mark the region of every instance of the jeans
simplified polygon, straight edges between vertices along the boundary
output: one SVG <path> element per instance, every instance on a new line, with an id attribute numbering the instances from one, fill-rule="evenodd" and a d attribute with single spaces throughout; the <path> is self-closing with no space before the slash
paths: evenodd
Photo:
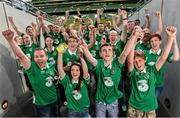
<path id="1" fill-rule="evenodd" d="M 36 109 L 38 117 L 57 117 L 58 115 L 58 107 L 57 102 L 55 102 L 44 106 L 38 105 L 36 105 Z"/>
<path id="2" fill-rule="evenodd" d="M 163 90 L 163 87 L 156 87 L 155 90 L 155 94 L 158 99 L 161 94 Z"/>
<path id="3" fill-rule="evenodd" d="M 107 116 L 110 117 L 118 117 L 118 111 L 119 113 L 118 108 L 118 100 L 114 101 L 113 103 L 109 104 L 108 104 L 101 102 L 96 102 L 96 117 L 106 117 L 106 110 L 107 112 Z"/>
<path id="4" fill-rule="evenodd" d="M 70 110 L 68 112 L 68 117 L 73 118 L 78 117 L 82 117 L 86 118 L 89 117 L 89 108 L 84 108 L 83 111 L 79 112 L 74 112 L 76 111 Z"/>

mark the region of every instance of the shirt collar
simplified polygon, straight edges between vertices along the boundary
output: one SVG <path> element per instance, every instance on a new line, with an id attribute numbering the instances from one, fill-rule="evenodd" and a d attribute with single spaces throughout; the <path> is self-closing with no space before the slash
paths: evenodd
<path id="1" fill-rule="evenodd" d="M 107 67 L 104 63 L 105 68 L 110 69 L 112 68 L 112 64 L 109 64 Z"/>
<path id="2" fill-rule="evenodd" d="M 160 48 L 156 54 L 159 55 L 160 55 L 161 51 L 161 50 Z M 149 53 L 151 54 L 155 54 L 152 52 L 152 49 L 150 49 Z"/>
<path id="3" fill-rule="evenodd" d="M 76 84 L 74 83 L 78 84 L 79 80 L 73 80 L 72 78 L 72 84 Z"/>
<path id="4" fill-rule="evenodd" d="M 42 68 L 40 68 L 41 71 L 49 68 L 49 66 L 50 65 L 46 64 L 46 67 Z"/>
<path id="5" fill-rule="evenodd" d="M 76 52 L 72 52 L 68 49 L 69 54 L 71 55 L 75 54 L 73 55 L 76 55 L 77 48 L 75 51 Z"/>
<path id="6" fill-rule="evenodd" d="M 141 45 L 143 43 L 140 39 L 139 42 Z"/>
<path id="7" fill-rule="evenodd" d="M 146 73 L 146 67 L 140 72 L 141 73 Z"/>
<path id="8" fill-rule="evenodd" d="M 56 50 L 55 49 L 54 45 L 52 48 L 52 51 Z M 48 50 L 49 49 L 45 48 L 45 51 L 48 52 Z"/>
<path id="9" fill-rule="evenodd" d="M 32 41 L 29 45 L 25 45 L 25 47 L 31 47 L 32 45 Z"/>

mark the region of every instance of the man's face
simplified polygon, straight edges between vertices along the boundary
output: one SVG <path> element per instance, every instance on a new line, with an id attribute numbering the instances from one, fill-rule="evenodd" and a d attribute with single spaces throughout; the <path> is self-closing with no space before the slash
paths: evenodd
<path id="1" fill-rule="evenodd" d="M 143 71 L 145 67 L 145 59 L 141 58 L 143 57 L 135 56 L 134 59 L 134 64 L 135 68 L 139 70 L 139 71 Z"/>
<path id="2" fill-rule="evenodd" d="M 100 55 L 105 61 L 111 61 L 113 58 L 113 52 L 114 54 L 113 49 L 111 46 L 105 46 L 101 48 Z"/>
<path id="3" fill-rule="evenodd" d="M 117 40 L 118 36 L 117 38 L 117 32 L 113 31 L 111 31 L 109 35 L 109 37 L 111 44 L 115 44 Z"/>
<path id="4" fill-rule="evenodd" d="M 60 27 L 58 25 L 54 25 L 53 28 L 53 32 L 55 33 L 59 33 L 60 31 Z"/>
<path id="5" fill-rule="evenodd" d="M 33 28 L 31 27 L 27 27 L 26 29 L 26 33 L 31 36 L 33 36 Z"/>
<path id="6" fill-rule="evenodd" d="M 127 25 L 127 29 L 129 32 L 133 31 L 134 27 L 135 27 L 135 23 L 133 21 L 129 21 Z"/>
<path id="7" fill-rule="evenodd" d="M 98 27 L 99 32 L 102 33 L 104 30 L 104 25 L 103 24 L 99 24 Z"/>
<path id="8" fill-rule="evenodd" d="M 157 37 L 154 37 L 150 39 L 150 44 L 152 48 L 153 49 L 158 50 L 159 49 L 161 44 L 161 40 Z"/>
<path id="9" fill-rule="evenodd" d="M 71 50 L 76 50 L 76 49 L 78 45 L 78 41 L 76 39 L 72 38 L 71 37 L 68 41 L 68 48 Z"/>
<path id="10" fill-rule="evenodd" d="M 43 68 L 45 64 L 46 64 L 48 59 L 47 55 L 46 55 L 44 50 L 36 50 L 34 53 L 34 60 L 37 65 L 41 68 Z"/>

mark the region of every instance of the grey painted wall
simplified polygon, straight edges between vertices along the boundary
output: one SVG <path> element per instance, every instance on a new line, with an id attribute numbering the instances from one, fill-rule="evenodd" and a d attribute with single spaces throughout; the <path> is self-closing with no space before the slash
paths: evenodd
<path id="1" fill-rule="evenodd" d="M 0 116 L 3 116 L 17 101 L 19 96 L 23 95 L 23 93 L 25 93 L 27 89 L 24 83 L 24 80 L 20 78 L 20 76 L 17 71 L 18 71 L 17 67 L 16 66 L 15 56 L 6 40 L 3 37 L 1 32 L 8 28 L 8 27 L 5 14 L 3 7 L 3 3 L 4 4 L 6 13 L 7 13 L 7 16 L 13 16 L 15 22 L 18 26 L 21 31 L 24 32 L 25 32 L 25 30 L 26 26 L 31 25 L 32 22 L 36 23 L 36 17 L 29 14 L 24 11 L 19 10 L 12 7 L 8 5 L 5 4 L 7 3 L 0 2 Z M 4 110 L 1 107 L 3 100 L 7 100 L 9 101 L 9 105 L 8 109 Z M 47 21 L 46 24 L 49 24 Z M 10 28 L 12 29 L 11 25 Z"/>
<path id="2" fill-rule="evenodd" d="M 144 8 L 148 8 L 150 11 L 152 17 L 151 19 L 152 23 L 151 28 L 153 32 L 157 30 L 156 29 L 157 24 L 156 19 L 153 15 L 154 12 L 158 10 L 162 12 L 164 30 L 168 25 L 172 25 L 176 26 L 178 31 L 177 34 L 177 39 L 178 45 L 180 42 L 180 13 L 179 15 L 180 9 L 180 0 L 152 0 L 152 1 L 139 11 L 130 18 L 131 20 L 134 19 L 138 18 L 141 19 L 143 25 L 144 19 Z M 180 61 L 178 62 L 174 62 L 171 64 L 167 64 L 166 72 L 165 75 L 164 80 L 165 78 L 165 84 L 164 89 L 161 96 L 160 97 L 160 101 L 164 106 L 167 110 L 168 113 L 172 116 L 180 116 L 180 111 L 179 113 L 180 107 Z M 170 101 L 171 107 L 169 108 L 166 107 L 165 103 L 165 99 L 169 99 Z M 163 45 L 166 39 L 166 34 L 167 33 L 163 32 Z"/>

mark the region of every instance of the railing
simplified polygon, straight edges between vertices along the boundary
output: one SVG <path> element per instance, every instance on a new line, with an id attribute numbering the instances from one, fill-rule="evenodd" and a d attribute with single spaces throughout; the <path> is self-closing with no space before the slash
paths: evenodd
<path id="1" fill-rule="evenodd" d="M 45 20 L 50 22 L 53 23 L 54 21 L 52 17 L 46 13 L 42 11 L 30 4 L 21 0 L 0 0 L 3 2 L 11 6 L 24 11 L 31 14 L 35 16 L 37 16 L 37 12 L 39 12 L 41 14 L 46 14 L 46 16 Z"/>
<path id="2" fill-rule="evenodd" d="M 139 0 L 139 2 L 134 5 L 136 6 L 132 8 L 128 13 L 128 17 L 130 17 L 135 13 L 137 12 L 147 4 L 153 0 Z"/>

